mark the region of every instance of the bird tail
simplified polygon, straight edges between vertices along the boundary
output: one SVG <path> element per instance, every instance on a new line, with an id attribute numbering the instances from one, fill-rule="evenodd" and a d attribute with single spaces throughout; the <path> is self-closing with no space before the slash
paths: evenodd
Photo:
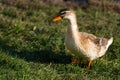
<path id="1" fill-rule="evenodd" d="M 108 41 L 107 48 L 111 45 L 113 41 L 113 37 L 111 37 Z"/>

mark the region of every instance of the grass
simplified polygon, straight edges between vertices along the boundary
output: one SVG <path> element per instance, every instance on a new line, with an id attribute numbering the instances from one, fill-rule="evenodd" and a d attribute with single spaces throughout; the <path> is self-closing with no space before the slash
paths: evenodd
<path id="1" fill-rule="evenodd" d="M 98 59 L 93 61 L 91 69 L 89 70 L 85 68 L 80 64 L 76 64 L 76 65 L 71 64 L 71 59 L 72 57 L 67 50 L 64 44 L 64 38 L 66 30 L 66 26 L 68 25 L 68 21 L 64 20 L 61 21 L 56 23 L 52 23 L 51 20 L 61 8 L 67 7 L 67 6 L 63 4 L 56 6 L 56 4 L 52 4 L 42 3 L 42 1 L 35 0 L 30 2 L 29 0 L 15 0 L 17 1 L 11 0 L 3 0 L 5 1 L 0 1 L 0 79 L 3 80 L 119 80 L 120 78 L 120 63 L 119 65 L 120 59 L 120 15 L 117 11 L 109 9 L 107 10 L 103 10 L 102 7 L 96 7 L 96 5 L 91 6 L 90 8 L 86 9 L 77 6 L 69 6 L 72 8 L 76 11 L 78 22 L 80 32 L 81 31 L 83 31 L 94 34 L 97 36 L 110 38 L 112 36 L 114 37 L 114 41 L 113 43 L 108 50 L 106 54 L 102 57 Z"/>

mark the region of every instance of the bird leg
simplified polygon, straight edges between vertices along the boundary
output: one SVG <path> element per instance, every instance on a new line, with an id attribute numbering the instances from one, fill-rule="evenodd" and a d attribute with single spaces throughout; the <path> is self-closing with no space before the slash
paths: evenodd
<path id="1" fill-rule="evenodd" d="M 72 64 L 78 64 L 79 63 L 79 59 L 77 58 L 72 58 Z"/>
<path id="2" fill-rule="evenodd" d="M 87 67 L 89 70 L 92 62 L 92 61 L 93 60 L 89 60 L 88 63 Z"/>
<path id="3" fill-rule="evenodd" d="M 72 64 L 77 64 L 83 59 L 80 58 L 72 58 Z"/>

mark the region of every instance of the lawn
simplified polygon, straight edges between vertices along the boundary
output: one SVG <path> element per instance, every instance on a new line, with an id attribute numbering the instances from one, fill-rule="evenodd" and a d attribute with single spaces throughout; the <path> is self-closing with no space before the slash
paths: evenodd
<path id="1" fill-rule="evenodd" d="M 53 4 L 51 3 L 49 4 L 42 1 L 36 0 L 30 1 L 32 0 L 0 0 L 0 80 L 119 80 L 120 78 L 120 14 L 120 10 L 119 6 L 115 7 L 116 3 L 113 5 L 104 2 L 104 6 L 92 4 L 92 2 L 89 8 L 84 6 L 81 6 L 76 3 L 78 5 L 62 4 L 55 3 Z M 66 26 L 68 26 L 69 21 L 65 20 L 64 20 L 54 23 L 50 20 L 59 12 L 60 9 L 68 7 L 68 6 L 74 10 L 76 12 L 79 28 L 80 31 L 85 32 L 91 33 L 97 36 L 109 38 L 113 36 L 114 40 L 113 44 L 111 45 L 105 55 L 102 57 L 93 61 L 91 68 L 92 69 L 87 69 L 81 64 L 77 64 L 75 65 L 71 64 L 71 60 L 72 56 L 68 53 L 70 53 L 66 48 L 64 43 L 64 39 L 66 30 Z"/>

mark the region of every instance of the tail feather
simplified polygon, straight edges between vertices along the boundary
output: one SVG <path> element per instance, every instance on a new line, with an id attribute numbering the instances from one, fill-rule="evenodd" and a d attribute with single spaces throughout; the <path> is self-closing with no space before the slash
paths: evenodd
<path id="1" fill-rule="evenodd" d="M 107 48 L 111 45 L 113 41 L 113 37 L 111 37 L 108 41 Z"/>

